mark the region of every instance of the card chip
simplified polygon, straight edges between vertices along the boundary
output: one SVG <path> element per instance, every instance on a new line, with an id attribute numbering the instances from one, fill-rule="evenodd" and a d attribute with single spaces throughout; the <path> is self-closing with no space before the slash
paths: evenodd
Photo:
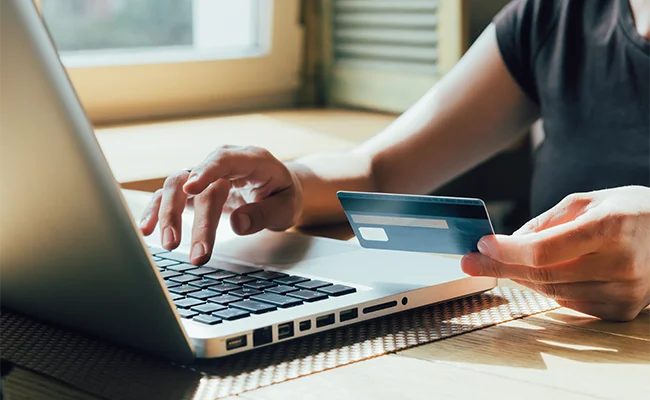
<path id="1" fill-rule="evenodd" d="M 383 228 L 375 227 L 359 227 L 359 232 L 361 236 L 364 240 L 371 241 L 377 241 L 386 242 L 389 240 L 387 234 Z"/>

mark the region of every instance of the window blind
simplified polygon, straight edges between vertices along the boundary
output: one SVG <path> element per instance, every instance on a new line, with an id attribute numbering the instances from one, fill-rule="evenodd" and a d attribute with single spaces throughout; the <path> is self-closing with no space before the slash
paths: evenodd
<path id="1" fill-rule="evenodd" d="M 331 0 L 329 13 L 330 33 L 329 102 L 335 105 L 349 106 L 393 112 L 402 112 L 412 104 L 432 86 L 444 71 L 440 68 L 441 54 L 441 41 L 457 41 L 465 24 L 458 15 L 462 0 Z M 447 27 L 457 24 L 454 30 L 440 29 L 445 23 Z M 451 19 L 445 22 L 440 19 Z"/>

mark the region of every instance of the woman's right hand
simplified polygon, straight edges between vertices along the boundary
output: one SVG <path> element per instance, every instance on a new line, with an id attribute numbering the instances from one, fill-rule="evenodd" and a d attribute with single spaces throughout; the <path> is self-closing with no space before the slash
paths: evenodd
<path id="1" fill-rule="evenodd" d="M 230 221 L 235 234 L 246 235 L 265 229 L 280 231 L 287 229 L 296 223 L 302 211 L 302 190 L 296 176 L 280 161 L 265 149 L 252 147 L 224 146 L 212 152 L 202 163 L 192 170 L 182 170 L 167 178 L 162 189 L 156 191 L 141 220 L 140 227 L 145 236 L 152 234 L 157 224 L 160 225 L 162 246 L 169 251 L 179 246 L 181 239 L 182 214 L 188 203 L 192 203 L 194 210 L 190 258 L 192 263 L 198 265 L 207 262 L 211 257 L 218 225 L 222 213 L 230 213 Z"/>

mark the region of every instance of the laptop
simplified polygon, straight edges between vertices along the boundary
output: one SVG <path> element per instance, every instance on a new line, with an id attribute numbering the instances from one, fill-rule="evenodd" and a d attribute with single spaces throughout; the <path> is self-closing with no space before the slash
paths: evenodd
<path id="1" fill-rule="evenodd" d="M 2 307 L 182 363 L 196 359 L 222 357 L 387 315 L 488 290 L 497 285 L 494 278 L 470 278 L 461 272 L 459 260 L 418 253 L 368 249 L 346 242 L 305 236 L 295 233 L 263 232 L 218 243 L 211 260 L 202 268 L 188 264 L 188 254 L 147 246 L 136 225 L 94 135 L 93 128 L 77 98 L 46 29 L 32 1 L 2 0 L 0 14 L 0 105 L 0 263 Z"/>

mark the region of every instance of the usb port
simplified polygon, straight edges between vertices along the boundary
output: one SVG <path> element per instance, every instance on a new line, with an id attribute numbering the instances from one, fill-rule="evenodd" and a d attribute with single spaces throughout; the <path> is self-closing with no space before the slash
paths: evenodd
<path id="1" fill-rule="evenodd" d="M 335 320 L 335 316 L 332 312 L 332 314 L 329 314 L 321 316 L 316 318 L 316 326 L 317 328 L 325 326 L 334 324 Z"/>
<path id="2" fill-rule="evenodd" d="M 357 308 L 352 308 L 354 309 L 345 310 L 340 312 L 339 318 L 340 322 L 344 322 L 349 320 L 356 319 L 358 316 L 358 312 Z"/>
<path id="3" fill-rule="evenodd" d="M 242 336 L 235 337 L 227 339 L 226 344 L 226 350 L 231 350 L 239 348 L 244 347 L 247 345 L 247 339 L 246 335 L 242 335 Z"/>
<path id="4" fill-rule="evenodd" d="M 294 323 L 292 322 L 282 324 L 278 325 L 278 339 L 283 339 L 287 338 L 295 336 L 294 335 Z"/>

